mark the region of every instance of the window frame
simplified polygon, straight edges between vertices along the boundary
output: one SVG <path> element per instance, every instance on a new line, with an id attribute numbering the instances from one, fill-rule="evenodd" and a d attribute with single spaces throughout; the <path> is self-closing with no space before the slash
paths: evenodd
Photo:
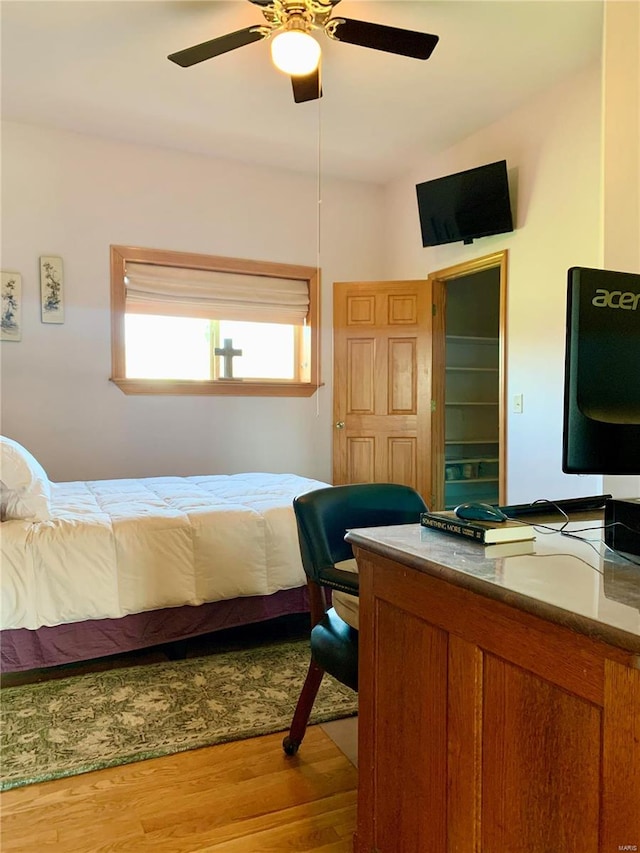
<path id="1" fill-rule="evenodd" d="M 320 338 L 319 269 L 312 267 L 190 253 L 116 245 L 111 245 L 110 250 L 111 297 L 111 348 L 112 360 L 110 380 L 126 394 L 268 396 L 307 397 L 313 395 L 320 385 Z M 125 275 L 126 263 L 144 263 L 183 268 L 295 279 L 307 281 L 309 295 L 309 308 L 307 318 L 309 333 L 308 366 L 299 370 L 308 376 L 308 381 L 274 380 L 211 379 L 207 380 L 143 379 L 126 377 L 125 326 L 126 293 Z M 295 336 L 299 346 L 298 353 L 301 360 L 302 333 Z"/>
<path id="2" fill-rule="evenodd" d="M 293 353 L 295 378 L 282 380 L 255 380 L 251 378 L 242 378 L 243 384 L 254 382 L 261 384 L 268 382 L 285 382 L 289 384 L 300 384 L 308 380 L 301 377 L 310 375 L 306 359 L 303 326 L 293 326 Z M 215 348 L 223 345 L 224 339 L 220 332 L 220 321 L 215 319 L 210 321 L 212 331 L 211 340 L 211 372 L 214 379 L 219 381 L 221 374 L 220 363 L 214 353 Z M 225 382 L 230 380 L 224 379 Z"/>

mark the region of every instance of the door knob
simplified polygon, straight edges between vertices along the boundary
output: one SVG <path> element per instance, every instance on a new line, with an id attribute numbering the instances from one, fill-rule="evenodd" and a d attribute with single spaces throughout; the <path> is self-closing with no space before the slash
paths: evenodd
<path id="1" fill-rule="evenodd" d="M 340 430 L 344 429 L 345 425 L 346 424 L 342 421 L 338 421 L 335 425 L 337 430 L 338 429 Z"/>

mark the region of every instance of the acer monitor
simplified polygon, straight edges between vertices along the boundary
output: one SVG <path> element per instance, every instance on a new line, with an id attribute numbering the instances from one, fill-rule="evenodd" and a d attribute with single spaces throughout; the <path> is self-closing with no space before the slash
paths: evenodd
<path id="1" fill-rule="evenodd" d="M 513 227 L 506 162 L 502 160 L 418 184 L 416 188 L 423 247 L 433 246 L 460 241 L 468 244 L 477 238 L 512 231 Z"/>
<path id="2" fill-rule="evenodd" d="M 630 475 L 640 473 L 640 274 L 576 267 L 568 269 L 564 393 L 563 451 L 562 468 L 565 473 Z"/>

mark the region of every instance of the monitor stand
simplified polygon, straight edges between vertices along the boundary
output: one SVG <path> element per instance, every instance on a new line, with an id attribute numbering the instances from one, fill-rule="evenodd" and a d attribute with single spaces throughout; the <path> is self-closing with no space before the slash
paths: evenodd
<path id="1" fill-rule="evenodd" d="M 640 498 L 632 498 L 628 499 L 610 499 L 605 502 L 605 523 L 604 540 L 606 544 L 614 550 L 635 555 L 640 555 Z"/>

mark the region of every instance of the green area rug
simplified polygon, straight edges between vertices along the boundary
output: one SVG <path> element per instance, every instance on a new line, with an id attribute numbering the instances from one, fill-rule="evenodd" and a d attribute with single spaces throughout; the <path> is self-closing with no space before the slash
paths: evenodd
<path id="1" fill-rule="evenodd" d="M 287 730 L 310 662 L 307 640 L 268 645 L 180 661 L 124 668 L 3 689 L 0 693 L 1 717 L 1 790 L 225 742 Z M 316 723 L 353 715 L 357 712 L 357 694 L 325 675 L 310 721 Z"/>

